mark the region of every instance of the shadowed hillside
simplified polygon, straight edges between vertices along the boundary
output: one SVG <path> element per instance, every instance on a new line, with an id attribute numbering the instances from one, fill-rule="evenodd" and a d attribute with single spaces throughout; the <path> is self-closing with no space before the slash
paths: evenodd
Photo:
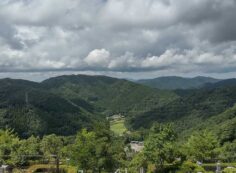
<path id="1" fill-rule="evenodd" d="M 32 134 L 37 134 L 54 133 L 64 135 L 74 134 L 79 129 L 83 127 L 89 128 L 93 126 L 93 122 L 99 119 L 105 120 L 105 116 L 111 115 L 115 113 L 120 113 L 127 115 L 148 111 L 156 107 L 162 106 L 178 97 L 175 93 L 167 91 L 161 91 L 137 84 L 124 80 L 101 76 L 72 75 L 70 76 L 62 76 L 46 80 L 41 83 L 37 83 L 23 80 L 4 79 L 0 81 L 0 127 L 7 127 L 14 128 L 16 132 L 23 136 L 28 136 Z"/>
<path id="2" fill-rule="evenodd" d="M 128 120 L 127 124 L 129 124 L 132 128 L 136 129 L 142 127 L 149 128 L 153 122 L 160 122 L 165 123 L 170 122 L 174 123 L 176 128 L 178 132 L 187 134 L 191 132 L 192 130 L 209 128 L 209 125 L 216 126 L 213 124 L 219 122 L 226 125 L 229 120 L 228 116 L 217 116 L 220 114 L 234 106 L 236 102 L 236 85 L 229 85 L 228 81 L 224 86 L 223 81 L 219 83 L 216 83 L 214 88 L 212 84 L 211 86 L 196 90 L 186 90 L 187 94 L 181 94 L 181 97 L 163 106 L 141 114 L 131 117 Z M 235 117 L 236 114 L 231 114 Z M 184 92 L 185 90 L 180 91 Z M 223 131 L 223 128 L 220 129 Z"/>

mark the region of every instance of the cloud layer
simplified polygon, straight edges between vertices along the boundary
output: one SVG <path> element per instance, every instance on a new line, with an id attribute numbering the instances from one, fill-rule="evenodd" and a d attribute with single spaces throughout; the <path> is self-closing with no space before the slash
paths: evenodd
<path id="1" fill-rule="evenodd" d="M 59 71 L 68 70 L 93 71 L 126 72 L 169 71 L 169 74 L 194 72 L 198 73 L 219 73 L 236 72 L 236 0 L 228 0 L 226 1 L 218 0 L 140 0 L 46 0 L 1 0 L 0 5 L 0 72 L 9 72 L 26 71 L 30 72 L 39 71 Z"/>

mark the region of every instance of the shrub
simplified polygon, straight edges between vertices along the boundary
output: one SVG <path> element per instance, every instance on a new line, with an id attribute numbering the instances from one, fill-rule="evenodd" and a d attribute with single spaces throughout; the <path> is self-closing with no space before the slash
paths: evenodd
<path id="1" fill-rule="evenodd" d="M 236 168 L 231 167 L 229 168 L 230 167 L 226 168 L 223 170 L 223 173 L 235 173 L 236 172 Z"/>
<path id="2" fill-rule="evenodd" d="M 189 161 L 185 161 L 180 167 L 178 171 L 176 172 L 179 173 L 183 173 L 190 172 L 195 173 L 199 172 L 206 173 L 206 172 L 204 168 L 200 166 L 195 163 Z"/>

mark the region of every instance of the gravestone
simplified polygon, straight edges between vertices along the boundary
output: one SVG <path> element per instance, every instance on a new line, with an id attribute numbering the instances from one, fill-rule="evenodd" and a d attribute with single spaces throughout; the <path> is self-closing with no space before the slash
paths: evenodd
<path id="1" fill-rule="evenodd" d="M 216 173 L 221 173 L 221 169 L 220 162 L 217 162 L 216 167 Z"/>
<path id="2" fill-rule="evenodd" d="M 0 168 L 0 173 L 12 173 L 13 169 L 11 166 L 7 165 L 2 165 Z"/>

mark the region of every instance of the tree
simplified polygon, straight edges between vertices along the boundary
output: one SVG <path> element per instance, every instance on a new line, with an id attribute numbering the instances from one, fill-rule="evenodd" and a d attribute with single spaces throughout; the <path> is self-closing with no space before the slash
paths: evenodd
<path id="1" fill-rule="evenodd" d="M 175 149 L 176 151 L 175 144 L 176 135 L 174 132 L 171 125 L 169 124 L 165 125 L 155 124 L 154 125 L 151 129 L 151 131 L 148 138 L 145 142 L 144 152 L 144 156 L 148 159 L 147 160 L 154 164 L 155 164 L 156 169 L 157 168 L 163 169 L 164 163 L 172 163 L 175 159 Z"/>
<path id="2" fill-rule="evenodd" d="M 188 140 L 185 146 L 185 153 L 187 157 L 188 158 L 195 161 L 202 161 L 200 162 L 206 161 L 210 161 L 215 159 L 218 154 L 218 146 L 219 146 L 217 138 L 211 132 L 207 131 L 200 131 L 202 132 L 197 132 L 191 135 Z"/>
<path id="3" fill-rule="evenodd" d="M 129 165 L 129 170 L 132 172 L 138 172 L 140 169 L 141 168 L 147 167 L 148 164 L 145 158 L 145 156 L 143 152 L 139 152 L 141 153 L 138 153 L 135 155 L 134 156 L 131 161 L 130 160 L 128 167 Z"/>
<path id="4" fill-rule="evenodd" d="M 113 137 L 112 142 L 110 149 L 110 150 L 112 153 L 112 161 L 113 165 L 112 166 L 116 168 L 122 167 L 126 167 L 127 165 L 127 155 L 125 151 L 125 149 L 124 138 L 120 137 Z"/>
<path id="5" fill-rule="evenodd" d="M 90 169 L 96 167 L 96 151 L 95 146 L 97 143 L 95 139 L 95 133 L 93 132 L 89 132 L 85 129 L 84 129 L 76 135 L 76 137 L 74 145 L 72 146 L 70 156 L 71 156 L 71 160 L 74 165 L 78 165 L 81 170 L 82 168 L 85 172 Z"/>
<path id="6" fill-rule="evenodd" d="M 228 142 L 225 143 L 221 149 L 221 151 L 220 158 L 225 161 L 228 162 L 234 162 L 236 159 L 236 152 L 235 154 L 236 148 L 236 141 L 235 139 L 232 143 Z"/>
<path id="7" fill-rule="evenodd" d="M 117 137 L 117 139 L 114 135 L 110 130 L 109 123 L 100 122 L 102 123 L 95 123 L 93 131 L 89 132 L 85 129 L 78 133 L 74 144 L 71 151 L 71 160 L 74 165 L 79 165 L 80 168 L 85 170 L 92 169 L 95 171 L 102 172 L 103 170 L 110 171 L 114 169 L 125 165 L 126 154 L 124 150 L 124 145 L 123 140 Z"/>
<path id="8" fill-rule="evenodd" d="M 39 159 L 39 155 L 41 155 L 40 148 L 40 139 L 37 137 L 32 136 L 27 139 L 20 140 L 20 145 L 17 151 L 18 155 L 19 156 L 20 156 L 19 164 L 27 164 L 29 160 L 35 160 Z"/>
<path id="9" fill-rule="evenodd" d="M 118 149 L 118 143 L 115 145 L 113 142 L 114 137 L 113 134 L 110 129 L 109 123 L 105 122 L 106 123 L 102 122 L 100 123 L 96 123 L 94 127 L 95 136 L 96 140 L 96 147 L 95 145 L 96 153 L 96 165 L 99 173 L 103 169 L 104 169 L 108 171 L 112 171 L 112 168 L 115 166 L 116 162 L 114 159 L 113 154 L 115 154 L 116 151 L 117 153 L 116 149 Z"/>
<path id="10" fill-rule="evenodd" d="M 51 134 L 53 135 L 44 136 L 41 142 L 41 148 L 44 154 L 44 155 L 48 155 L 53 156 L 56 160 L 56 169 L 57 173 L 59 172 L 59 160 L 62 153 L 63 143 L 62 138 L 58 136 L 54 135 L 56 134 Z"/>
<path id="11" fill-rule="evenodd" d="M 17 151 L 19 147 L 20 143 L 19 142 L 19 138 L 14 134 L 13 130 L 9 129 L 5 130 L 0 130 L 0 163 L 8 164 L 12 164 L 14 165 L 18 163 L 18 159 Z"/>

